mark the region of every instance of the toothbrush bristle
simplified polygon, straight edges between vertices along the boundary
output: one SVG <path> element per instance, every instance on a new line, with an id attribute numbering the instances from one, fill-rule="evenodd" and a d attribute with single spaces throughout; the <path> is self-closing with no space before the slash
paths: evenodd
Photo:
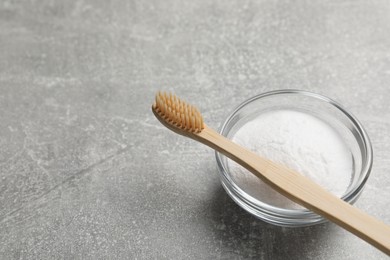
<path id="1" fill-rule="evenodd" d="M 159 91 L 156 95 L 155 102 L 153 105 L 154 110 L 167 122 L 177 127 L 190 132 L 197 133 L 201 132 L 204 127 L 203 118 L 201 114 L 197 108 L 187 103 L 175 95 L 171 94 L 167 94 L 166 92 L 162 93 Z"/>

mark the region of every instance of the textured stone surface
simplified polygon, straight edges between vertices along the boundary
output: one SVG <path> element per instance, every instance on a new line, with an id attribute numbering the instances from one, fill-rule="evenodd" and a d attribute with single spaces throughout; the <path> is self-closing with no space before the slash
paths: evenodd
<path id="1" fill-rule="evenodd" d="M 389 166 L 390 156 L 390 3 L 386 1 L 184 1 L 178 0 L 156 1 L 97 1 L 87 0 L 65 1 L 43 0 L 18 1 L 2 0 L 0 5 L 0 255 L 2 259 L 239 259 L 386 259 L 385 255 L 347 232 L 332 224 L 296 229 L 279 228 L 259 221 L 235 205 L 222 189 L 218 179 L 213 153 L 210 149 L 167 131 L 153 117 L 150 108 L 155 91 L 159 89 L 171 90 L 198 105 L 209 125 L 216 128 L 239 102 L 265 91 L 286 88 L 297 88 L 325 94 L 341 103 L 361 120 L 372 139 L 375 155 L 372 174 L 357 206 L 390 224 L 389 204 L 390 190 Z"/>

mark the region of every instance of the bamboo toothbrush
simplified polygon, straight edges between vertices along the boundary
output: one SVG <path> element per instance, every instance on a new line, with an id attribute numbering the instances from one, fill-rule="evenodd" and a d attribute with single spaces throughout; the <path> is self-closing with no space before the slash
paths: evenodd
<path id="1" fill-rule="evenodd" d="M 283 166 L 261 157 L 250 151 L 240 146 L 211 129 L 204 124 L 202 115 L 197 108 L 170 94 L 158 92 L 152 110 L 159 121 L 165 126 L 176 133 L 191 138 L 204 144 L 222 153 L 244 167 L 269 185 L 283 195 L 342 227 L 376 247 L 388 255 L 390 255 L 390 227 L 382 222 L 367 214 L 330 193 L 314 182 L 300 174 Z"/>

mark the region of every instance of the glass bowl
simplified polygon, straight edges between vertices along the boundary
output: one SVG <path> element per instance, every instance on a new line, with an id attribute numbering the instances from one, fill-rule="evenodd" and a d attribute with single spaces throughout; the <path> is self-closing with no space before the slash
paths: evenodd
<path id="1" fill-rule="evenodd" d="M 237 107 L 229 117 L 225 121 L 219 131 L 225 137 L 232 139 L 237 131 L 248 122 L 261 115 L 268 112 L 283 110 L 298 111 L 317 118 L 335 130 L 348 150 L 347 150 L 351 157 L 351 163 L 350 182 L 341 198 L 352 205 L 358 198 L 362 191 L 371 171 L 373 154 L 371 144 L 368 136 L 363 127 L 354 116 L 347 111 L 334 101 L 324 96 L 306 91 L 296 90 L 279 90 L 257 95 L 247 100 Z M 308 226 L 321 223 L 326 221 L 324 218 L 304 208 L 289 208 L 272 205 L 257 196 L 249 193 L 243 185 L 238 182 L 230 170 L 228 158 L 216 151 L 216 159 L 222 185 L 225 190 L 228 194 L 238 205 L 251 214 L 264 221 L 275 225 L 293 227 Z"/>

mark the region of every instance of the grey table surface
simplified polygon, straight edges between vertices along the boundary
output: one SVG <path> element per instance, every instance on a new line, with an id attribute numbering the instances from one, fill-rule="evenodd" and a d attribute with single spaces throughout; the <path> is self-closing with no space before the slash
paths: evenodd
<path id="1" fill-rule="evenodd" d="M 333 98 L 359 118 L 372 140 L 374 151 L 374 165 L 365 190 L 356 206 L 389 224 L 390 180 L 390 1 L 241 1 L 237 0 L 197 1 L 104 1 L 81 0 L 73 1 L 18 1 L 2 0 L 0 4 L 0 259 L 374 259 L 387 259 L 384 254 L 334 224 L 328 223 L 306 228 L 283 228 L 264 223 L 245 212 L 230 199 L 220 185 L 213 150 L 165 130 L 153 116 L 150 109 L 154 94 L 159 89 L 172 91 L 198 105 L 210 127 L 218 128 L 234 107 L 253 95 L 276 89 L 293 88 L 313 91 Z"/>

